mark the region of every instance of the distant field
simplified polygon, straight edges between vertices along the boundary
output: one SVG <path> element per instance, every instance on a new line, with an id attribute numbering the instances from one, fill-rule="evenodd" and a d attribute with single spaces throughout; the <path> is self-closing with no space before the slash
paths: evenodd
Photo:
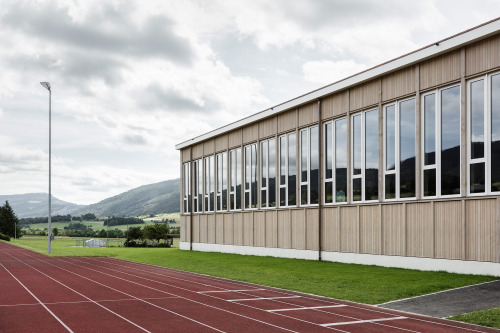
<path id="1" fill-rule="evenodd" d="M 168 214 L 158 214 L 153 217 L 149 217 L 149 215 L 141 216 L 137 217 L 144 220 L 146 225 L 149 224 L 153 224 L 157 221 L 161 223 L 162 219 L 169 220 L 174 219 L 177 223 L 168 225 L 173 226 L 180 227 L 180 213 L 170 213 Z M 99 231 L 102 229 L 106 229 L 107 227 L 103 225 L 103 220 L 106 218 L 100 218 L 100 221 L 82 221 L 82 223 L 91 227 L 95 231 Z M 61 230 L 68 226 L 71 222 L 51 222 L 51 228 L 57 228 Z M 42 229 L 48 228 L 48 223 L 39 223 L 35 224 L 31 224 L 30 228 Z M 127 230 L 127 225 L 119 225 L 117 226 L 110 226 L 110 229 L 118 229 L 123 231 Z M 138 225 L 128 225 L 131 226 L 140 226 Z M 71 221 L 74 222 L 80 222 L 78 221 Z"/>

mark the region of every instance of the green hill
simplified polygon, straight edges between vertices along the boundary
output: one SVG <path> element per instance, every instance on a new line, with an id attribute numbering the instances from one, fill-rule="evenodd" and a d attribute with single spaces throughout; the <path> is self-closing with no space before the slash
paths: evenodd
<path id="1" fill-rule="evenodd" d="M 178 212 L 180 208 L 180 178 L 142 186 L 103 200 L 97 203 L 82 207 L 71 213 L 73 216 L 77 216 L 88 213 L 92 213 L 99 217 L 116 216 L 134 216 L 165 213 Z"/>

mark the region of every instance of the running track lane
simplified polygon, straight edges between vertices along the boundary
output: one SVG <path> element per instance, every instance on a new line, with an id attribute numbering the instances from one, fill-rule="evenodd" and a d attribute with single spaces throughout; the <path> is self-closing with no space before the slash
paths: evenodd
<path id="1" fill-rule="evenodd" d="M 64 257 L 49 257 L 5 243 L 0 241 L 0 332 L 118 332 L 306 332 L 500 332 L 492 329 L 385 309 L 372 306 L 349 302 L 181 271 L 110 258 Z"/>

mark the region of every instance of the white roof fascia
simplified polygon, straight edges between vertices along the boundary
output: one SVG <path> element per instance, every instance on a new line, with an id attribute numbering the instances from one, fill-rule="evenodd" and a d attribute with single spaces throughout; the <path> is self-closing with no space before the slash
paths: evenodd
<path id="1" fill-rule="evenodd" d="M 206 140 L 224 133 L 244 126 L 314 100 L 333 93 L 389 73 L 416 63 L 474 42 L 480 39 L 484 39 L 500 31 L 500 18 L 480 26 L 446 39 L 380 65 L 332 84 L 321 88 L 283 103 L 271 108 L 257 113 L 194 138 L 178 144 L 174 147 L 178 150 Z"/>

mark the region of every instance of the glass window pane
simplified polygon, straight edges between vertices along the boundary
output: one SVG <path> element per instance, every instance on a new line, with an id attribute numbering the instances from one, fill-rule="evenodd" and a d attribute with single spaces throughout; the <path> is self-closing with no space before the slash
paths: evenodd
<path id="1" fill-rule="evenodd" d="M 484 193 L 485 191 L 485 164 L 483 163 L 476 163 L 470 165 L 470 193 Z"/>
<path id="2" fill-rule="evenodd" d="M 319 204 L 319 142 L 319 131 L 317 126 L 310 129 L 310 204 Z"/>
<path id="3" fill-rule="evenodd" d="M 346 118 L 335 121 L 335 125 L 335 190 L 335 202 L 346 202 L 347 184 L 347 119 Z"/>
<path id="4" fill-rule="evenodd" d="M 415 99 L 409 99 L 411 100 L 404 101 L 400 103 L 400 198 L 415 197 L 416 160 L 415 162 L 416 152 L 416 136 L 415 119 L 416 115 L 415 106 Z"/>
<path id="5" fill-rule="evenodd" d="M 352 180 L 353 184 L 353 201 L 361 201 L 362 199 L 361 189 L 362 187 L 362 179 L 360 178 L 356 178 Z"/>
<path id="6" fill-rule="evenodd" d="M 425 148 L 424 157 L 424 165 L 431 165 L 435 164 L 435 158 L 436 142 L 435 144 L 436 136 L 436 127 L 435 94 L 431 94 L 424 97 L 424 144 Z"/>
<path id="7" fill-rule="evenodd" d="M 470 118 L 471 123 L 470 126 L 470 131 L 471 159 L 480 158 L 484 157 L 484 136 L 485 132 L 484 125 L 484 80 L 480 80 L 471 83 L 470 88 L 470 113 L 471 111 Z"/>
<path id="8" fill-rule="evenodd" d="M 212 212 L 214 209 L 214 198 L 215 186 L 214 188 L 215 182 L 215 177 L 214 160 L 214 156 L 210 156 L 209 158 L 210 172 L 210 196 L 209 201 L 210 199 L 210 206 Z"/>
<path id="9" fill-rule="evenodd" d="M 297 205 L 296 188 L 296 179 L 297 171 L 296 173 L 297 162 L 296 141 L 297 141 L 295 132 L 288 135 L 288 205 Z"/>
<path id="10" fill-rule="evenodd" d="M 500 75 L 495 75 L 491 77 L 491 191 L 495 192 L 500 191 L 500 120 Z"/>
<path id="11" fill-rule="evenodd" d="M 202 204 L 203 202 L 203 176 L 202 161 L 201 159 L 197 161 L 198 173 L 198 212 L 202 212 L 203 210 Z"/>
<path id="12" fill-rule="evenodd" d="M 386 123 L 386 140 L 385 144 L 386 148 L 386 170 L 395 170 L 395 139 L 396 141 L 395 134 L 395 107 L 396 106 L 393 105 L 386 107 L 385 121 Z"/>
<path id="13" fill-rule="evenodd" d="M 222 194 L 221 192 L 222 201 L 221 199 L 222 210 L 226 210 L 228 209 L 227 200 L 228 193 L 227 192 L 227 171 L 228 173 L 227 164 L 227 154 L 225 151 L 221 156 L 221 161 L 222 169 L 221 167 L 222 188 Z"/>
<path id="14" fill-rule="evenodd" d="M 269 204 L 268 202 L 269 207 L 275 207 L 276 205 L 276 149 L 276 144 L 275 139 L 271 139 L 267 142 L 269 142 L 269 181 L 268 185 L 269 199 Z"/>
<path id="15" fill-rule="evenodd" d="M 357 115 L 352 118 L 353 122 L 353 174 L 356 175 L 361 174 L 361 166 L 362 168 L 361 161 L 361 137 L 362 133 L 361 126 L 361 115 Z"/>
<path id="16" fill-rule="evenodd" d="M 286 183 L 286 152 L 287 154 L 286 145 L 286 137 L 284 137 L 286 136 L 280 137 L 280 185 L 285 185 Z"/>
<path id="17" fill-rule="evenodd" d="M 333 203 L 333 189 L 332 182 L 326 182 L 325 185 L 324 202 L 327 203 Z"/>
<path id="18" fill-rule="evenodd" d="M 261 143 L 261 185 L 262 189 L 267 187 L 268 167 L 268 141 L 265 141 Z"/>
<path id="19" fill-rule="evenodd" d="M 385 199 L 392 199 L 396 197 L 396 185 L 395 174 L 388 174 L 390 175 L 385 175 Z"/>
<path id="20" fill-rule="evenodd" d="M 242 159 L 241 148 L 237 148 L 239 149 L 236 149 L 236 168 L 235 172 L 236 176 L 236 209 L 241 209 L 242 205 L 241 199 L 242 183 L 241 175 L 242 169 Z"/>
<path id="21" fill-rule="evenodd" d="M 441 91 L 441 136 L 442 140 L 441 155 L 441 195 L 460 194 L 460 85 Z"/>
<path id="22" fill-rule="evenodd" d="M 252 160 L 251 173 L 252 173 L 251 180 L 251 207 L 256 209 L 257 205 L 257 182 L 258 184 L 257 177 L 257 148 L 256 144 L 252 144 L 251 149 L 251 156 Z"/>
<path id="23" fill-rule="evenodd" d="M 378 110 L 374 110 L 365 113 L 365 200 L 378 200 L 378 165 L 379 161 L 378 134 Z"/>
<path id="24" fill-rule="evenodd" d="M 435 196 L 436 194 L 436 170 L 434 169 L 427 169 L 429 170 L 424 170 L 424 196 Z"/>
<path id="25" fill-rule="evenodd" d="M 332 123 L 328 123 L 326 124 L 325 125 L 325 141 L 324 145 L 325 149 L 325 178 L 327 179 L 331 179 L 332 177 L 333 171 L 333 155 L 332 138 L 333 134 L 332 127 Z"/>
<path id="26" fill-rule="evenodd" d="M 245 156 L 245 181 L 244 186 L 245 190 L 249 190 L 250 189 L 251 177 L 251 148 L 252 147 L 248 146 L 244 148 Z M 248 203 L 249 202 L 246 202 L 246 207 Z"/>
<path id="27" fill-rule="evenodd" d="M 308 204 L 307 195 L 307 185 L 301 185 L 301 205 L 306 205 Z"/>
<path id="28" fill-rule="evenodd" d="M 305 130 L 300 132 L 301 136 L 300 150 L 301 152 L 301 182 L 306 182 L 308 181 L 307 172 L 307 168 L 308 142 L 308 132 L 309 131 Z"/>

